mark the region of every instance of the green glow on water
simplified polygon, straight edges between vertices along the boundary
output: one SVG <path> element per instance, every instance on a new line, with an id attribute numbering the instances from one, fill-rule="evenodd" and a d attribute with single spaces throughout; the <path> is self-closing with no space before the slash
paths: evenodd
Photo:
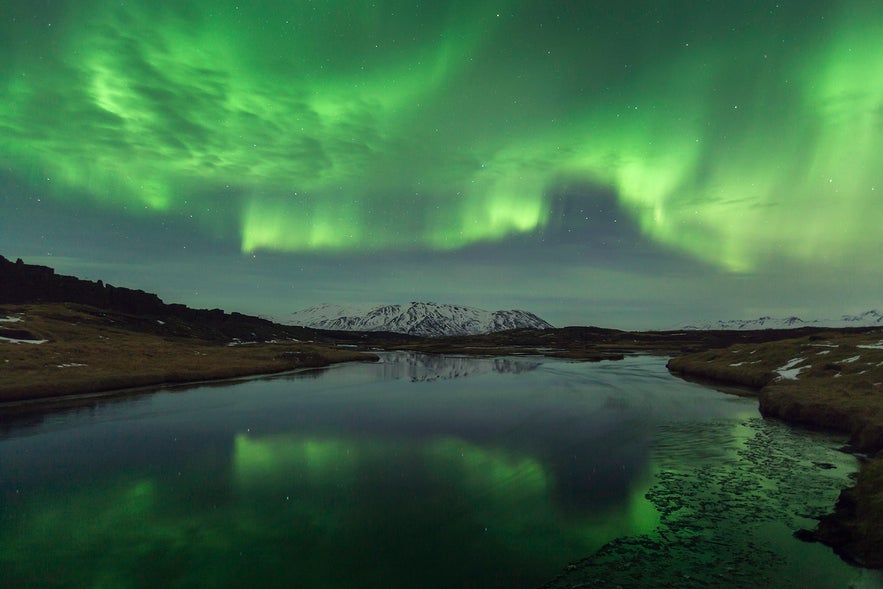
<path id="1" fill-rule="evenodd" d="M 239 487 L 276 483 L 279 477 L 292 473 L 321 482 L 326 482 L 353 474 L 358 463 L 358 454 L 354 454 L 353 450 L 360 451 L 343 439 L 323 439 L 319 438 L 295 439 L 286 435 L 260 439 L 256 439 L 244 434 L 238 434 L 234 441 L 234 458 L 233 462 L 234 480 Z M 368 450 L 362 449 L 362 454 Z"/>
<path id="2" fill-rule="evenodd" d="M 409 449 L 390 441 L 323 438 L 296 438 L 284 435 L 260 438 L 238 435 L 235 443 L 234 478 L 239 495 L 244 501 L 257 500 L 278 488 L 280 493 L 310 488 L 309 494 L 299 496 L 299 508 L 314 526 L 329 526 L 325 533 L 353 534 L 357 531 L 347 528 L 346 519 L 359 517 L 350 510 L 361 509 L 354 502 L 354 496 L 361 496 L 367 503 L 377 490 L 359 489 L 368 471 L 385 473 L 386 456 L 394 455 L 405 465 L 421 464 L 426 471 L 421 501 L 432 506 L 431 514 L 411 514 L 425 526 L 433 526 L 435 520 L 464 520 L 465 528 L 455 524 L 464 543 L 474 542 L 469 537 L 477 531 L 487 540 L 529 560 L 542 555 L 550 557 L 567 546 L 577 554 L 594 551 L 606 542 L 621 535 L 650 532 L 659 521 L 653 505 L 643 497 L 649 485 L 636 485 L 620 505 L 581 513 L 566 513 L 555 508 L 554 480 L 537 459 L 503 450 L 479 446 L 457 438 L 440 438 Z M 327 501 L 329 497 L 338 497 L 336 512 L 342 509 L 350 515 L 329 517 Z"/>
<path id="3" fill-rule="evenodd" d="M 529 456 L 447 437 L 406 444 L 380 439 L 280 435 L 257 437 L 239 433 L 233 441 L 230 489 L 212 494 L 213 500 L 198 499 L 202 476 L 197 472 L 130 479 L 117 477 L 62 492 L 21 499 L 0 534 L 0 560 L 12 578 L 24 583 L 33 574 L 33 586 L 138 587 L 154 582 L 193 586 L 227 586 L 231 579 L 256 575 L 270 586 L 282 586 L 295 580 L 339 587 L 376 557 L 400 563 L 400 576 L 389 586 L 403 586 L 437 565 L 437 554 L 421 545 L 430 542 L 449 559 L 471 561 L 476 552 L 529 574 L 561 560 L 562 551 L 574 558 L 590 553 L 615 537 L 651 531 L 659 519 L 644 496 L 648 486 L 636 485 L 620 504 L 576 512 L 556 507 L 555 480 L 540 462 Z M 380 581 L 368 579 L 365 583 L 381 587 Z"/>

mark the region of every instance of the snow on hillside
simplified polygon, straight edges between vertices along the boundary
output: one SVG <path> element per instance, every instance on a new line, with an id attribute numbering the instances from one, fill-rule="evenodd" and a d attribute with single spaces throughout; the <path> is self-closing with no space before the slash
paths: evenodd
<path id="1" fill-rule="evenodd" d="M 826 327 L 837 328 L 878 326 L 883 327 L 883 314 L 875 310 L 871 310 L 857 315 L 844 315 L 836 319 L 822 319 L 804 320 L 798 317 L 776 318 L 766 316 L 755 319 L 745 320 L 730 320 L 711 322 L 705 322 L 681 326 L 680 329 L 689 330 L 751 330 L 774 329 L 794 329 L 804 327 Z"/>
<path id="2" fill-rule="evenodd" d="M 553 326 L 530 312 L 516 310 L 491 312 L 479 309 L 461 306 L 426 302 L 412 302 L 404 305 L 397 304 L 376 306 L 364 305 L 345 306 L 330 304 L 322 304 L 296 312 L 283 319 L 284 323 L 322 329 L 352 331 L 385 331 L 431 337 L 450 335 L 471 335 L 518 328 L 530 328 L 545 329 Z"/>

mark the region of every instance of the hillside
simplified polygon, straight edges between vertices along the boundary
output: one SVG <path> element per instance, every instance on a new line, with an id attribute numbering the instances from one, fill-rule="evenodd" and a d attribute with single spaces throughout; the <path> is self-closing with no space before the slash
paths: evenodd
<path id="1" fill-rule="evenodd" d="M 9 261 L 0 255 L 0 362 L 3 377 L 0 381 L 0 403 L 106 392 L 129 388 L 266 374 L 353 360 L 372 360 L 377 356 L 337 348 L 336 344 L 361 341 L 359 334 L 326 332 L 276 324 L 260 318 L 216 309 L 202 311 L 177 304 L 167 304 L 154 294 L 56 274 L 52 268 Z M 375 334 L 374 339 L 382 342 L 390 334 Z M 397 342 L 405 336 L 394 336 Z"/>
<path id="2" fill-rule="evenodd" d="M 131 328 L 132 317 L 73 303 L 43 303 L 41 304 L 0 306 L 0 361 L 3 377 L 0 381 L 0 403 L 74 395 L 99 393 L 137 387 L 173 384 L 275 373 L 354 360 L 376 360 L 376 356 L 319 344 L 286 339 L 252 344 L 221 343 L 194 337 L 174 337 Z"/>

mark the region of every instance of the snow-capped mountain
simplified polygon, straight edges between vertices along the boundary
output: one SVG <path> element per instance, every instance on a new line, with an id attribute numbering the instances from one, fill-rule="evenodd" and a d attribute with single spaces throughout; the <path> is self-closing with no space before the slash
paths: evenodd
<path id="1" fill-rule="evenodd" d="M 883 314 L 875 310 L 871 310 L 857 315 L 843 315 L 837 319 L 822 319 L 804 320 L 798 317 L 776 318 L 766 316 L 755 319 L 745 320 L 730 320 L 692 324 L 681 326 L 683 330 L 751 330 L 774 329 L 794 329 L 804 327 L 825 327 L 838 328 L 883 326 Z"/>
<path id="2" fill-rule="evenodd" d="M 533 314 L 525 311 L 515 310 L 491 312 L 479 309 L 461 306 L 428 302 L 412 302 L 407 304 L 397 304 L 374 306 L 361 305 L 349 306 L 322 304 L 296 312 L 282 319 L 283 323 L 321 329 L 353 331 L 385 331 L 430 337 L 457 335 L 472 335 L 519 328 L 531 328 L 542 329 L 553 328 L 550 324 Z"/>

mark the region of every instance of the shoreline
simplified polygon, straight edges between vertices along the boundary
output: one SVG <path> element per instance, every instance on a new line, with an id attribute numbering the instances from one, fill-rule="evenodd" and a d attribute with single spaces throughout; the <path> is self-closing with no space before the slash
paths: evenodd
<path id="1" fill-rule="evenodd" d="M 861 460 L 855 485 L 844 490 L 829 514 L 821 518 L 815 530 L 799 530 L 794 535 L 803 541 L 818 541 L 830 547 L 845 561 L 857 566 L 874 569 L 883 568 L 883 331 L 862 336 L 831 332 L 827 334 L 756 345 L 741 345 L 673 357 L 668 363 L 669 370 L 678 377 L 697 378 L 703 382 L 748 387 L 756 392 L 759 411 L 764 418 L 774 418 L 788 424 L 840 433 L 848 436 L 847 450 Z"/>
<path id="2" fill-rule="evenodd" d="M 97 391 L 78 393 L 70 393 L 49 397 L 36 397 L 10 401 L 0 401 L 0 412 L 21 410 L 26 411 L 31 408 L 39 410 L 86 404 L 94 401 L 117 400 L 164 391 L 183 390 L 205 386 L 217 386 L 259 379 L 269 379 L 308 372 L 328 369 L 353 362 L 376 362 L 378 358 L 371 354 L 365 353 L 365 359 L 352 359 L 329 362 L 324 364 L 306 365 L 280 371 L 253 373 L 246 373 L 235 376 L 171 382 L 163 382 Z"/>
<path id="3" fill-rule="evenodd" d="M 374 354 L 355 351 L 343 351 L 338 354 L 320 354 L 302 361 L 295 360 L 279 366 L 269 366 L 258 358 L 253 365 L 239 366 L 226 370 L 207 369 L 201 373 L 197 368 L 185 374 L 167 373 L 160 367 L 127 376 L 115 375 L 96 382 L 87 375 L 83 378 L 58 384 L 49 390 L 42 384 L 18 386 L 12 394 L 7 386 L 0 387 L 0 411 L 20 407 L 57 404 L 72 401 L 121 396 L 171 388 L 186 388 L 196 386 L 226 383 L 261 378 L 269 378 L 329 367 L 334 365 L 352 362 L 376 362 L 379 358 Z M 254 348 L 260 350 L 259 346 L 272 346 L 276 348 L 289 348 L 283 344 L 257 344 Z M 298 352 L 282 351 L 281 354 Z"/>

